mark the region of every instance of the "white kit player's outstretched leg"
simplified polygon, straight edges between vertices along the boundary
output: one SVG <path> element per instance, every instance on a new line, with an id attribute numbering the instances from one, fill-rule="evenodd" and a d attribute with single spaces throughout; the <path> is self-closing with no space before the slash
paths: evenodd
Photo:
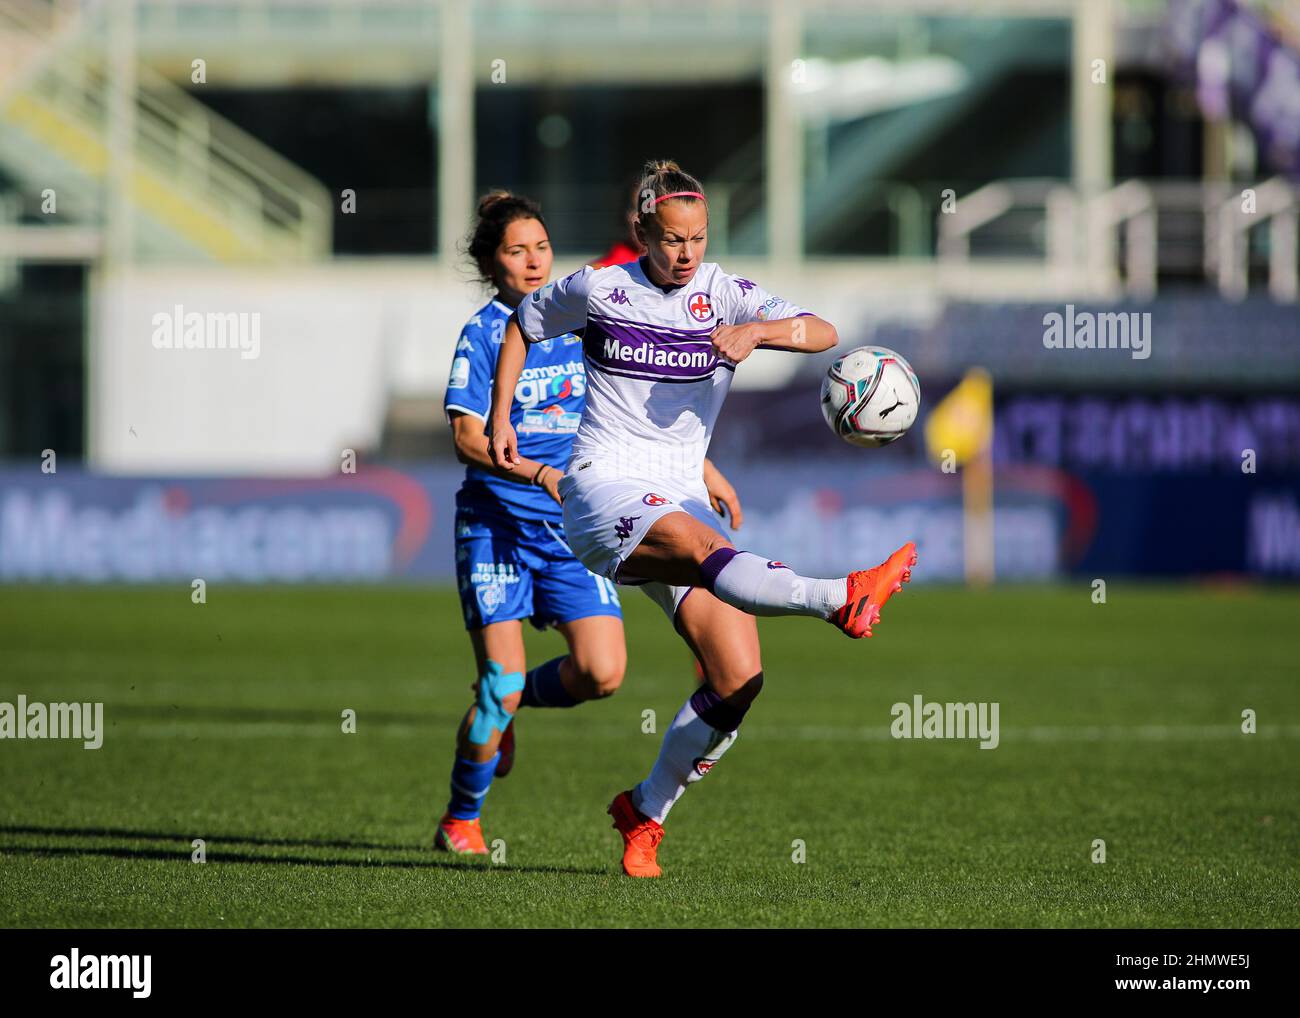
<path id="1" fill-rule="evenodd" d="M 853 638 L 870 637 L 884 603 L 910 579 L 910 571 L 916 560 L 915 544 L 908 542 L 898 549 L 882 564 L 867 570 L 855 571 L 843 578 L 823 579 L 800 576 L 779 561 L 768 560 L 751 553 L 724 547 L 714 551 L 700 565 L 702 585 L 725 603 L 755 616 L 808 615 L 825 619 Z"/>
<path id="2" fill-rule="evenodd" d="M 807 615 L 826 619 L 843 606 L 847 598 L 847 578 L 820 579 L 800 576 L 782 562 L 767 559 L 749 552 L 725 548 L 713 552 L 701 565 L 705 587 L 721 600 L 750 614 L 758 616 Z"/>

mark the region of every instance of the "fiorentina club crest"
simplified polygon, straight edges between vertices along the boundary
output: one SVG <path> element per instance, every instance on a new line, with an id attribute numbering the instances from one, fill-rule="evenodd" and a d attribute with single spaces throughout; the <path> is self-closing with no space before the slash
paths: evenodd
<path id="1" fill-rule="evenodd" d="M 687 307 L 695 321 L 706 322 L 714 316 L 709 294 L 702 292 L 697 292 L 692 294 L 688 300 Z"/>

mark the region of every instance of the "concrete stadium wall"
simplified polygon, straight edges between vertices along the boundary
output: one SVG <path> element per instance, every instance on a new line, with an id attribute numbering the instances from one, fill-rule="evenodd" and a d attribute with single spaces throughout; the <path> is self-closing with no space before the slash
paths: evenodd
<path id="1" fill-rule="evenodd" d="M 315 473 L 338 469 L 342 449 L 374 448 L 379 438 L 390 396 L 405 391 L 431 391 L 434 378 L 445 374 L 459 326 L 476 306 L 477 293 L 468 284 L 436 280 L 432 272 L 413 265 L 351 265 L 340 263 L 299 270 L 156 269 L 96 278 L 91 287 L 89 461 L 96 469 L 118 472 L 243 473 Z M 162 319 L 175 318 L 178 305 L 183 315 L 259 315 L 255 337 L 250 316 L 235 345 L 216 328 L 204 330 L 205 348 L 158 348 L 168 339 Z"/>

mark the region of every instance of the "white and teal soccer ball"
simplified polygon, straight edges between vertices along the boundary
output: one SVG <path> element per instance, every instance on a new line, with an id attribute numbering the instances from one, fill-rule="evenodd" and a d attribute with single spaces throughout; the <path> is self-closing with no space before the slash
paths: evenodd
<path id="1" fill-rule="evenodd" d="M 919 381 L 909 363 L 896 352 L 883 347 L 863 346 L 852 350 L 835 360 L 829 368 L 821 386 L 821 408 L 828 426 L 842 439 L 857 446 L 876 447 L 892 443 L 905 434 L 916 420 L 920 401 Z"/>

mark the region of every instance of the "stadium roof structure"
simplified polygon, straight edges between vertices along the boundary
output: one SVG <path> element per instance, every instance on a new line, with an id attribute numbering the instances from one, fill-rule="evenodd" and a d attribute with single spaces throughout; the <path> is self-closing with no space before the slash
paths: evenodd
<path id="1" fill-rule="evenodd" d="M 191 59 L 200 50 L 210 64 L 220 63 L 225 80 L 247 87 L 271 85 L 408 83 L 437 78 L 441 56 L 440 41 L 449 35 L 474 47 L 478 80 L 493 81 L 493 60 L 506 60 L 509 83 L 679 83 L 686 74 L 693 83 L 752 78 L 764 74 L 773 29 L 790 32 L 792 15 L 803 20 L 803 31 L 829 39 L 896 39 L 901 19 L 943 18 L 982 21 L 1010 18 L 1072 19 L 1083 7 L 1116 8 L 1124 18 L 1141 20 L 1164 9 L 1164 3 L 1066 0 L 886 0 L 868 5 L 848 0 L 659 0 L 538 0 L 525 4 L 494 0 L 299 0 L 291 3 L 256 0 L 135 0 L 140 55 L 164 73 L 187 80 Z"/>

